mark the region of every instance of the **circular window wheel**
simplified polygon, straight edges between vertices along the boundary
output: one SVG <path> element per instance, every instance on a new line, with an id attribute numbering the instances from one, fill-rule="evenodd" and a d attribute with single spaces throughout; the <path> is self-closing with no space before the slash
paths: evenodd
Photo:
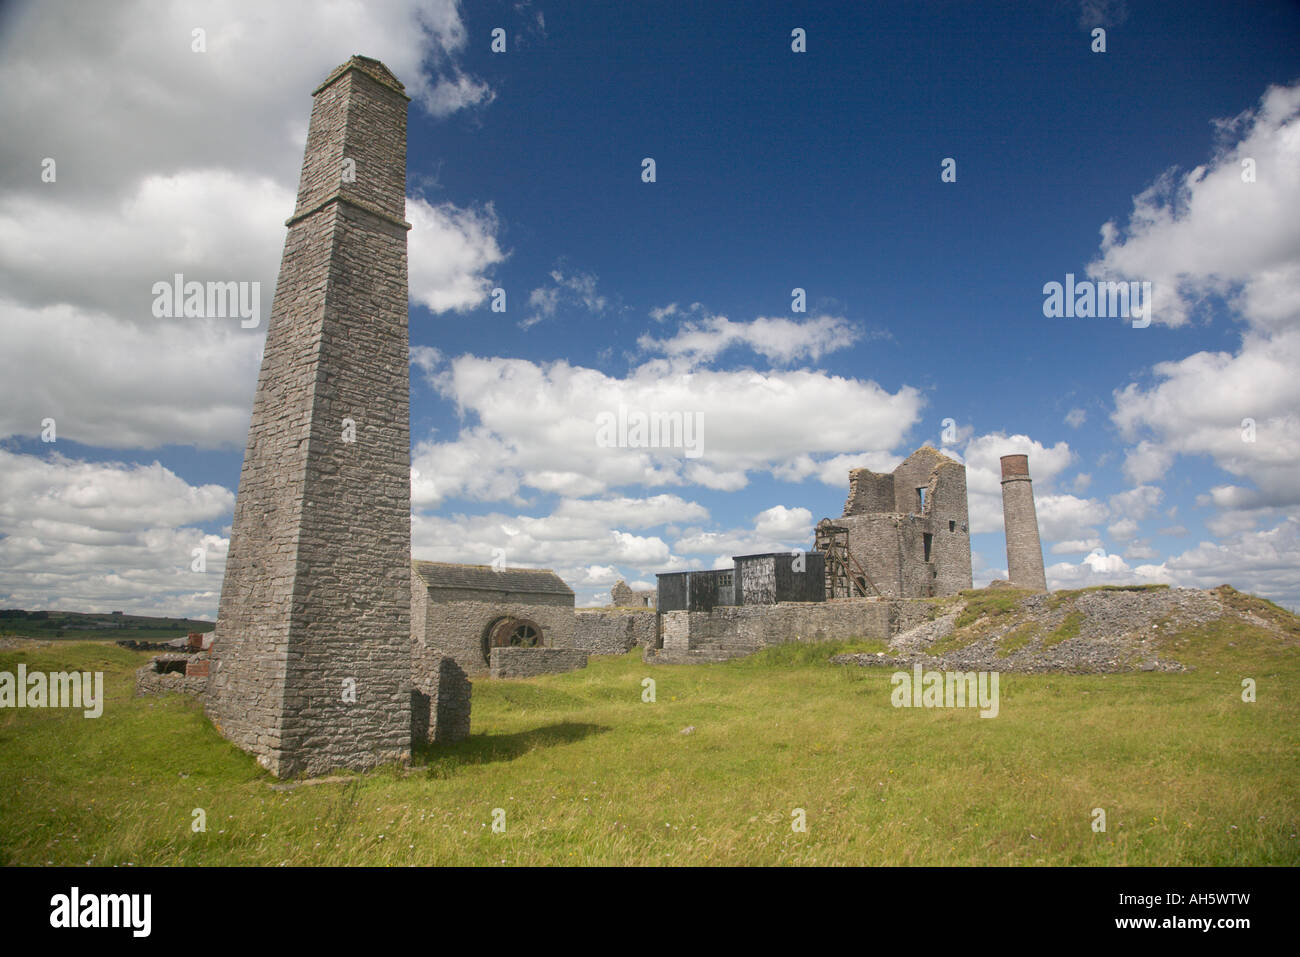
<path id="1" fill-rule="evenodd" d="M 543 632 L 540 626 L 530 620 L 514 618 L 505 618 L 494 624 L 489 630 L 487 638 L 487 653 L 493 647 L 522 647 L 529 648 L 543 646 Z"/>
<path id="2" fill-rule="evenodd" d="M 523 647 L 535 647 L 540 637 L 539 633 L 531 626 L 527 624 L 521 624 L 510 633 L 508 640 L 508 644 L 512 646 Z"/>

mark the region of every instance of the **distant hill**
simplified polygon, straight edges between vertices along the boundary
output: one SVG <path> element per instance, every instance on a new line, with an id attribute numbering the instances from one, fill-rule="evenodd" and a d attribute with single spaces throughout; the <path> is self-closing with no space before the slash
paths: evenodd
<path id="1" fill-rule="evenodd" d="M 157 617 L 117 613 L 83 613 L 59 611 L 29 611 L 18 609 L 1 609 L 0 614 L 0 636 L 11 636 L 47 640 L 131 640 L 164 641 L 185 636 L 191 632 L 210 632 L 216 627 L 214 622 L 196 619 Z"/>

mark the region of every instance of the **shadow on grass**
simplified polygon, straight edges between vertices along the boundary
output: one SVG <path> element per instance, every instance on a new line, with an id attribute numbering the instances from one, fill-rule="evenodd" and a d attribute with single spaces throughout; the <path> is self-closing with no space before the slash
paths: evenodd
<path id="1" fill-rule="evenodd" d="M 430 777 L 449 777 L 460 766 L 486 764 L 509 761 L 535 750 L 581 741 L 589 736 L 609 732 L 611 728 L 601 725 L 571 722 L 558 723 L 511 734 L 471 734 L 468 740 L 449 745 L 437 744 L 419 744 L 412 755 L 414 765 L 427 767 Z"/>

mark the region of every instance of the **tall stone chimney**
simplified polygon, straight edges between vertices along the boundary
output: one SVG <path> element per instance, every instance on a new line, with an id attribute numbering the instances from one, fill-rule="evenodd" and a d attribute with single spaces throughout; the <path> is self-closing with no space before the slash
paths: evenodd
<path id="1" fill-rule="evenodd" d="M 407 96 L 401 83 L 377 60 L 358 56 L 337 67 L 315 91 L 295 212 L 289 221 L 239 485 L 212 657 L 205 709 L 219 730 L 278 776 L 322 773 L 335 768 L 361 769 L 409 757 L 411 748 L 409 351 L 405 195 Z"/>
<path id="2" fill-rule="evenodd" d="M 1001 479 L 1008 564 L 1008 579 L 1012 586 L 1039 591 L 1047 590 L 1042 552 L 1027 455 L 1012 454 L 1001 457 Z"/>

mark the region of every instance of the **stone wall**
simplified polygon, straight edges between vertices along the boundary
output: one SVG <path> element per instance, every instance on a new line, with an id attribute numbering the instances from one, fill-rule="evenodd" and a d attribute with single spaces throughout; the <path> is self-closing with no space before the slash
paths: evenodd
<path id="1" fill-rule="evenodd" d="M 882 598 L 912 598 L 948 595 L 973 587 L 965 467 L 929 447 L 917 450 L 886 477 L 861 468 L 850 472 L 850 492 L 844 515 L 834 523 L 849 529 L 848 545 L 851 555 L 866 572 Z"/>
<path id="2" fill-rule="evenodd" d="M 506 647 L 498 647 L 491 650 L 490 673 L 492 678 L 527 678 L 545 674 L 569 672 L 586 667 L 588 660 L 588 653 L 574 649 Z"/>
<path id="3" fill-rule="evenodd" d="M 220 604 L 206 709 L 218 730 L 278 776 L 325 773 L 334 768 L 363 769 L 409 756 L 411 744 L 410 512 L 409 360 L 405 191 L 407 103 L 402 86 L 378 61 L 353 56 L 315 90 L 296 208 L 290 218 L 267 333 L 239 485 Z M 344 178 L 344 159 L 355 161 L 355 182 Z"/>
<path id="4" fill-rule="evenodd" d="M 573 648 L 575 620 L 572 595 L 522 594 L 516 592 L 433 588 L 418 581 L 412 583 L 412 619 L 416 652 L 450 656 L 470 677 L 488 674 L 489 664 L 485 644 L 487 633 L 495 623 L 506 617 L 529 619 L 542 628 L 545 647 Z"/>
<path id="5" fill-rule="evenodd" d="M 927 494 L 927 507 L 933 538 L 931 558 L 935 573 L 933 577 L 934 594 L 940 596 L 954 595 L 973 586 L 968 509 L 968 499 L 965 467 L 955 462 L 942 463 L 935 469 Z"/>
<path id="6" fill-rule="evenodd" d="M 928 603 L 857 598 L 808 603 L 780 603 L 768 606 L 723 606 L 708 612 L 675 611 L 662 614 L 662 648 L 668 651 L 683 651 L 705 648 L 759 649 L 787 642 L 887 638 L 929 618 L 932 609 Z"/>
<path id="7" fill-rule="evenodd" d="M 467 674 L 451 657 L 431 653 L 412 657 L 412 689 L 411 696 L 413 745 L 424 743 L 450 743 L 466 739 L 470 735 L 472 684 Z"/>
<path id="8" fill-rule="evenodd" d="M 139 696 L 181 693 L 200 698 L 206 693 L 209 677 L 209 662 L 207 654 L 190 655 L 186 654 L 166 654 L 157 656 L 148 663 L 137 670 L 135 694 Z"/>
<path id="9" fill-rule="evenodd" d="M 655 642 L 657 630 L 656 612 L 652 609 L 617 608 L 613 609 L 576 609 L 572 637 L 568 647 L 593 654 L 624 654 L 635 646 L 652 647 Z"/>
<path id="10" fill-rule="evenodd" d="M 652 589 L 646 590 L 635 590 L 629 587 L 624 581 L 620 580 L 611 588 L 611 596 L 612 604 L 617 607 L 655 607 L 656 590 Z"/>

